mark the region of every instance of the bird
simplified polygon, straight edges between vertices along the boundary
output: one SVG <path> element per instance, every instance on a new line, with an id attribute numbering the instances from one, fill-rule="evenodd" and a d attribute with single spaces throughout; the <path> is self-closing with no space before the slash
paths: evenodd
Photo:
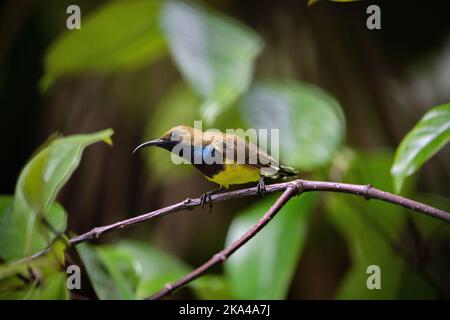
<path id="1" fill-rule="evenodd" d="M 219 188 L 207 192 L 200 197 L 202 206 L 209 202 L 210 210 L 212 209 L 211 196 L 216 193 L 232 186 L 256 181 L 258 193 L 263 195 L 266 191 L 264 178 L 276 179 L 297 176 L 298 172 L 292 168 L 282 165 L 274 158 L 249 141 L 236 135 L 213 130 L 202 131 L 185 125 L 180 125 L 172 128 L 162 135 L 159 139 L 147 141 L 139 145 L 133 150 L 133 154 L 144 147 L 153 146 L 162 148 L 180 157 L 198 169 L 207 179 L 219 185 Z"/>

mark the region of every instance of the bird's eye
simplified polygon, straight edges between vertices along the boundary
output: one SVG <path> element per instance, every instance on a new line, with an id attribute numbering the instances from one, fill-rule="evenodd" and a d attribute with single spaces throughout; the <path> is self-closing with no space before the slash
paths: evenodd
<path id="1" fill-rule="evenodd" d="M 170 134 L 169 140 L 172 141 L 179 141 L 179 137 L 180 138 L 178 134 L 179 133 L 173 132 Z"/>

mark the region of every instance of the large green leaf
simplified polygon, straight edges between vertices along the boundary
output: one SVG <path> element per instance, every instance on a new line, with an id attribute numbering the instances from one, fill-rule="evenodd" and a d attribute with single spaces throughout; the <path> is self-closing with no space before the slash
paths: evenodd
<path id="1" fill-rule="evenodd" d="M 162 25 L 173 56 L 184 77 L 192 87 L 204 100 L 202 110 L 204 119 L 211 122 L 247 88 L 252 76 L 254 62 L 262 47 L 262 42 L 258 35 L 248 28 L 235 21 L 209 10 L 207 11 L 193 4 L 180 1 L 167 1 L 162 12 Z"/>
<path id="2" fill-rule="evenodd" d="M 69 30 L 63 33 L 48 50 L 45 59 L 45 66 L 44 87 L 49 86 L 58 76 L 86 71 L 108 71 L 136 67 L 151 63 L 167 52 L 166 45 L 163 35 L 158 26 L 157 19 L 162 1 L 156 0 L 129 0 L 125 1 L 114 1 L 105 5 L 86 18 L 82 17 L 81 30 Z"/>
<path id="3" fill-rule="evenodd" d="M 63 208 L 54 202 L 57 193 L 67 181 L 80 162 L 84 148 L 98 141 L 103 141 L 111 143 L 112 130 L 106 130 L 95 133 L 75 135 L 59 138 L 54 140 L 36 154 L 26 165 L 19 176 L 16 188 L 13 209 L 3 221 L 0 227 L 0 255 L 4 260 L 9 261 L 27 256 L 37 251 L 44 249 L 52 240 L 56 236 L 52 230 L 42 222 L 42 218 L 47 220 L 56 232 L 64 232 L 66 225 L 66 214 Z"/>
<path id="4" fill-rule="evenodd" d="M 108 270 L 98 253 L 96 248 L 86 243 L 82 243 L 76 247 L 77 251 L 81 258 L 84 266 L 90 279 L 92 285 L 98 297 L 105 300 L 118 300 L 128 298 L 128 284 L 123 283 L 122 287 L 116 285 L 117 277 L 113 277 Z M 127 259 L 126 261 L 122 261 L 121 265 L 128 263 L 132 263 Z"/>
<path id="5" fill-rule="evenodd" d="M 281 299 L 285 298 L 300 255 L 303 247 L 307 229 L 309 214 L 314 203 L 315 195 L 311 193 L 291 199 L 272 221 L 251 240 L 230 257 L 229 261 L 225 264 L 225 268 L 234 298 L 241 299 Z M 252 225 L 256 223 L 276 200 L 276 196 L 271 196 L 266 199 L 260 201 L 254 206 L 246 210 L 234 219 L 229 229 L 226 242 L 229 244 L 241 237 Z"/>
<path id="6" fill-rule="evenodd" d="M 94 247 L 86 244 L 76 247 L 82 259 L 94 288 L 97 294 L 100 299 L 142 299 L 149 296 L 159 290 L 167 283 L 175 280 L 189 271 L 188 267 L 176 259 L 144 243 L 129 240 L 120 242 L 116 245 L 100 246 Z"/>
<path id="7" fill-rule="evenodd" d="M 139 281 L 137 286 L 136 295 L 136 299 L 142 299 L 154 293 L 163 287 L 167 283 L 176 280 L 190 271 L 190 267 L 186 265 L 173 256 L 161 251 L 142 242 L 128 240 L 126 241 L 121 241 L 117 247 L 132 256 L 135 262 L 136 270 Z"/>
<path id="8" fill-rule="evenodd" d="M 181 124 L 193 126 L 194 121 L 198 119 L 198 106 L 200 101 L 186 85 L 178 83 L 170 90 L 157 107 L 153 115 L 146 128 L 145 137 L 146 140 L 156 139 L 173 127 Z M 155 148 L 155 149 L 142 151 L 146 156 L 149 171 L 152 184 L 156 185 L 161 182 L 172 182 L 173 180 L 181 178 L 195 171 L 191 166 L 185 165 L 176 165 L 170 160 L 173 155 L 164 150 Z"/>
<path id="9" fill-rule="evenodd" d="M 25 256 L 25 244 L 27 243 L 32 253 L 36 252 L 45 248 L 54 239 L 56 235 L 39 221 L 32 211 L 21 212 L 13 211 L 13 204 L 2 222 L 0 219 L 0 257 L 7 261 L 11 261 Z M 55 231 L 62 232 L 66 231 L 67 221 L 67 214 L 64 209 L 59 203 L 53 202 L 45 213 L 45 218 Z"/>
<path id="10" fill-rule="evenodd" d="M 394 162 L 391 169 L 391 173 L 394 179 L 396 191 L 399 192 L 401 189 L 405 179 L 419 169 L 422 165 L 445 145 L 450 139 L 450 103 L 435 107 L 428 111 L 416 125 L 405 137 L 402 141 L 396 152 Z"/>
<path id="11" fill-rule="evenodd" d="M 286 164 L 306 170 L 310 170 L 329 163 L 341 145 L 345 134 L 345 120 L 339 103 L 331 96 L 319 88 L 309 84 L 272 79 L 261 81 L 253 86 L 243 101 L 243 116 L 247 120 L 249 127 L 265 129 L 279 129 L 279 141 L 271 139 L 272 150 L 273 154 L 273 145 L 279 142 L 280 158 Z"/>
<path id="12" fill-rule="evenodd" d="M 406 256 L 411 254 L 410 249 L 402 244 L 402 235 L 405 230 L 406 217 L 409 213 L 406 208 L 378 201 L 368 201 L 363 198 L 339 194 L 329 194 L 326 202 L 330 217 L 347 241 L 352 261 L 351 268 L 344 278 L 337 293 L 336 297 L 342 299 L 393 299 L 401 297 L 401 293 L 408 281 L 413 279 L 417 286 L 414 295 L 415 299 L 428 297 L 430 287 L 424 281 L 408 263 Z M 363 184 L 371 184 L 380 189 L 392 192 L 392 186 L 389 174 L 389 167 L 393 157 L 389 153 L 381 153 L 370 155 L 359 154 L 351 165 L 344 177 L 344 182 Z M 380 267 L 381 273 L 381 289 L 368 290 L 367 281 L 369 275 L 366 269 L 371 265 L 376 265 Z"/>

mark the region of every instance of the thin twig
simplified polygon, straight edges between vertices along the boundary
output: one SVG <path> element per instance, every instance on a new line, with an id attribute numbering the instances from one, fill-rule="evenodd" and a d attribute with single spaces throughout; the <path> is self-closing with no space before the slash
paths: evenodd
<path id="1" fill-rule="evenodd" d="M 375 188 L 370 185 L 360 185 L 322 181 L 316 181 L 299 179 L 288 182 L 266 185 L 266 193 L 271 193 L 285 190 L 294 183 L 301 185 L 304 192 L 325 191 L 351 194 L 363 197 L 368 200 L 375 199 L 402 206 L 435 218 L 450 222 L 450 213 L 416 201 L 384 191 Z M 105 226 L 97 227 L 85 233 L 70 239 L 70 245 L 74 246 L 78 244 L 89 240 L 96 239 L 105 234 L 113 231 L 130 227 L 144 222 L 157 217 L 184 210 L 190 210 L 202 204 L 200 198 L 193 199 L 187 198 L 186 200 L 163 208 Z M 258 193 L 257 187 L 243 189 L 215 194 L 211 196 L 210 202 L 215 202 L 257 195 Z M 49 252 L 49 249 L 45 249 L 19 261 L 17 263 L 29 262 Z"/>
<path id="2" fill-rule="evenodd" d="M 164 288 L 149 298 L 151 300 L 161 299 L 181 287 L 201 276 L 214 266 L 223 262 L 258 233 L 281 209 L 293 196 L 302 192 L 301 186 L 296 183 L 291 183 L 283 193 L 272 206 L 257 223 L 250 228 L 247 232 L 229 246 L 216 254 L 209 260 L 199 267 L 177 281 L 165 285 Z"/>

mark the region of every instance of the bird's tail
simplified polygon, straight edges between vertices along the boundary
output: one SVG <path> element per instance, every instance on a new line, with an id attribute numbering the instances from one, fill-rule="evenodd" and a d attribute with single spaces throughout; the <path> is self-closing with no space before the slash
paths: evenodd
<path id="1" fill-rule="evenodd" d="M 284 166 L 280 166 L 280 169 L 278 173 L 280 177 L 298 176 L 298 171 L 293 168 Z"/>

